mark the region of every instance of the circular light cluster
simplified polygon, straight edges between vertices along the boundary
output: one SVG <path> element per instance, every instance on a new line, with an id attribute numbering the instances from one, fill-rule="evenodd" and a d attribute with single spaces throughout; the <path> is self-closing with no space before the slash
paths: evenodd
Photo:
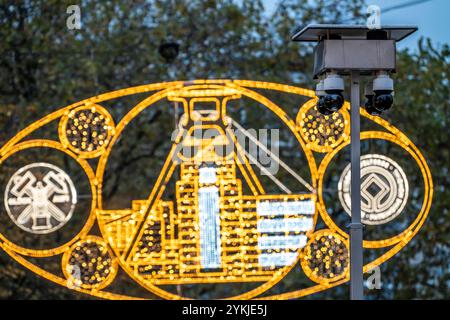
<path id="1" fill-rule="evenodd" d="M 404 172 L 400 166 L 394 161 L 386 156 L 375 154 L 369 154 L 361 157 L 361 215 L 363 223 L 369 225 L 378 225 L 386 223 L 398 216 L 402 211 L 407 203 L 409 190 L 408 181 Z M 339 196 L 340 201 L 345 211 L 351 216 L 351 195 L 350 190 L 351 180 L 350 163 L 343 171 L 338 184 Z"/>
<path id="2" fill-rule="evenodd" d="M 109 284 L 114 278 L 117 272 L 117 262 L 110 255 L 107 248 L 107 244 L 100 237 L 90 236 L 85 239 L 78 242 L 74 245 L 64 254 L 62 263 L 63 267 L 63 271 L 68 281 L 68 286 L 76 287 L 86 289 L 98 289 L 103 288 Z"/>
<path id="3" fill-rule="evenodd" d="M 101 154 L 111 140 L 111 137 L 114 133 L 114 123 L 110 114 L 102 107 L 98 105 L 90 105 L 88 106 L 84 106 L 71 110 L 66 116 L 62 117 L 60 128 L 60 136 L 63 144 L 68 148 L 86 158 L 96 157 Z"/>
<path id="4" fill-rule="evenodd" d="M 318 152 L 328 152 L 343 141 L 349 137 L 349 116 L 347 111 L 343 109 L 330 115 L 323 115 L 316 109 L 315 100 L 309 100 L 300 110 L 297 117 L 297 126 L 302 137 L 308 144 L 311 149 Z"/>
<path id="5" fill-rule="evenodd" d="M 315 282 L 324 284 L 338 280 L 342 278 L 347 274 L 348 268 L 348 261 L 349 253 L 347 241 L 339 235 L 328 230 L 320 230 L 312 235 L 310 240 L 304 250 L 304 254 L 301 260 L 302 267 L 306 275 Z"/>
<path id="6" fill-rule="evenodd" d="M 62 170 L 56 166 L 48 163 L 39 162 L 30 164 L 23 167 L 14 173 L 7 184 L 4 197 L 4 202 L 7 213 L 15 224 L 22 229 L 28 232 L 36 234 L 46 234 L 54 231 L 60 228 L 69 221 L 75 208 L 77 201 L 77 194 L 73 183 L 69 176 Z"/>

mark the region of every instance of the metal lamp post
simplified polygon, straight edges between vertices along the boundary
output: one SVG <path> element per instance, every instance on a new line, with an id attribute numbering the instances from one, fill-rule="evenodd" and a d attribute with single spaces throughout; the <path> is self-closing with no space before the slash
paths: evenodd
<path id="1" fill-rule="evenodd" d="M 416 26 L 383 26 L 379 29 L 370 29 L 362 25 L 346 25 L 312 24 L 305 27 L 299 27 L 292 37 L 292 41 L 317 42 L 314 53 L 314 79 L 332 71 L 340 76 L 350 76 L 351 84 L 350 100 L 351 106 L 351 220 L 350 228 L 350 299 L 355 300 L 362 300 L 364 296 L 363 289 L 363 226 L 361 219 L 360 133 L 360 75 L 371 76 L 378 72 L 384 72 L 388 73 L 395 72 L 396 64 L 396 42 L 405 38 L 417 30 Z"/>

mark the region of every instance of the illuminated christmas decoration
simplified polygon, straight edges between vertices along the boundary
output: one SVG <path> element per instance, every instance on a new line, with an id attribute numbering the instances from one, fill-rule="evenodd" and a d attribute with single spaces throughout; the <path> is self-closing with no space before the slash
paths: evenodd
<path id="1" fill-rule="evenodd" d="M 361 211 L 362 221 L 364 224 L 373 225 L 383 224 L 389 222 L 401 213 L 407 202 L 409 190 L 409 185 L 405 174 L 401 167 L 395 162 L 387 157 L 382 155 L 369 154 L 361 157 Z M 339 193 L 339 198 L 343 207 L 348 214 L 351 214 L 350 203 L 350 181 L 351 177 L 350 170 L 350 164 L 344 170 L 341 176 L 338 187 Z"/>
<path id="2" fill-rule="evenodd" d="M 347 240 L 335 233 L 325 230 L 321 230 L 312 235 L 311 239 L 306 248 L 301 263 L 304 271 L 313 281 L 326 284 L 331 281 L 336 281 L 346 276 L 348 271 L 349 263 L 349 245 Z"/>
<path id="3" fill-rule="evenodd" d="M 330 115 L 324 115 L 317 111 L 315 100 L 311 100 L 304 104 L 300 110 L 297 117 L 297 124 L 300 128 L 299 131 L 303 138 L 311 149 L 318 152 L 328 152 L 345 140 L 349 140 L 350 126 L 349 127 L 350 117 L 349 112 L 345 109 L 341 109 Z"/>
<path id="4" fill-rule="evenodd" d="M 11 219 L 22 229 L 29 232 L 38 234 L 49 233 L 61 228 L 71 217 L 77 202 L 77 196 L 75 188 L 71 179 L 66 173 L 56 166 L 46 163 L 33 163 L 22 168 L 12 175 L 6 187 L 4 199 L 6 210 Z"/>
<path id="5" fill-rule="evenodd" d="M 63 272 L 68 280 L 69 285 L 75 288 L 93 289 L 98 290 L 108 285 L 114 278 L 117 271 L 117 261 L 111 257 L 107 249 L 107 245 L 102 238 L 90 236 L 76 243 L 63 255 Z"/>
<path id="6" fill-rule="evenodd" d="M 25 243 L 17 243 L 4 229 L 0 229 L 0 247 L 18 262 L 43 277 L 74 290 L 104 298 L 117 299 L 146 298 L 117 293 L 111 284 L 118 280 L 117 273 L 120 268 L 135 282 L 156 296 L 169 299 L 193 298 L 175 290 L 212 283 L 216 286 L 246 283 L 252 285 L 236 296 L 223 298 L 248 299 L 253 298 L 276 299 L 292 299 L 319 292 L 348 281 L 348 234 L 339 227 L 328 212 L 324 197 L 324 177 L 333 159 L 349 142 L 349 125 L 348 104 L 332 116 L 321 116 L 315 108 L 316 99 L 313 91 L 275 83 L 234 80 L 197 80 L 152 84 L 115 91 L 81 101 L 50 114 L 21 131 L 0 149 L 0 170 L 15 154 L 34 149 L 45 149 L 61 153 L 71 158 L 88 179 L 89 187 L 77 192 L 91 195 L 91 208 L 81 226 L 72 233 L 74 237 L 52 247 L 37 248 Z M 111 153 L 132 121 L 159 101 L 180 106 L 183 110 L 173 142 L 156 180 L 149 188 L 147 198 L 133 200 L 126 208 L 110 209 L 103 195 L 104 182 Z M 423 177 L 423 204 L 410 225 L 398 234 L 385 239 L 364 240 L 366 250 L 383 249 L 375 259 L 366 263 L 365 272 L 386 261 L 404 247 L 419 230 L 429 211 L 433 191 L 430 172 L 423 157 L 411 141 L 395 127 L 378 117 L 372 117 L 362 110 L 365 120 L 377 123 L 384 131 L 367 131 L 362 133 L 362 139 L 379 139 L 401 146 L 417 165 Z M 227 112 L 229 101 L 252 99 L 276 117 L 292 137 L 306 161 L 302 165 L 309 170 L 311 176 L 305 177 L 265 146 Z M 394 214 L 401 214 L 405 204 L 397 205 L 399 199 L 408 203 L 408 183 L 401 168 L 389 158 L 372 154 L 367 163 L 368 172 L 366 189 L 367 219 L 388 225 L 395 216 L 383 210 L 393 201 Z M 308 101 L 300 107 L 295 121 L 278 105 L 259 92 L 270 90 L 306 97 Z M 279 175 L 267 170 L 236 136 L 241 135 L 253 143 L 293 179 L 302 191 L 295 191 Z M 123 117 L 114 121 L 104 102 L 134 94 L 148 94 Z M 310 285 L 286 293 L 262 295 L 292 271 L 311 279 Z M 4 207 L 14 208 L 11 218 L 15 224 L 23 208 L 15 207 L 13 199 L 20 196 L 9 191 L 13 186 L 21 184 L 27 167 L 33 174 L 35 158 L 20 173 L 11 175 Z M 57 140 L 34 139 L 36 131 L 54 121 L 59 121 Z M 45 269 L 45 263 L 38 265 L 28 258 L 53 257 L 61 260 L 62 276 Z M 47 199 L 56 206 L 67 206 L 66 198 L 76 204 L 76 190 Z M 67 221 L 59 227 L 62 231 L 79 221 L 62 208 Z M 341 177 L 341 202 L 345 210 L 345 180 L 349 179 L 345 169 Z M 71 191 L 71 179 L 61 173 L 64 168 L 54 171 Z M 260 175 L 265 176 L 280 192 L 270 192 Z M 320 219 L 324 227 L 318 230 L 316 222 Z M 51 213 L 47 207 L 39 212 Z M 372 189 L 386 194 L 374 194 Z"/>
<path id="7" fill-rule="evenodd" d="M 200 264 L 202 268 L 208 269 L 221 268 L 222 265 L 221 260 L 221 246 L 220 223 L 220 217 L 219 200 L 220 202 L 219 189 L 215 186 L 211 186 L 207 187 L 201 187 L 198 191 L 198 205 L 200 249 Z"/>
<path id="8" fill-rule="evenodd" d="M 114 124 L 111 116 L 102 106 L 91 104 L 90 103 L 72 110 L 62 117 L 59 127 L 59 135 L 62 143 L 66 147 L 77 153 L 81 156 L 87 158 L 95 157 L 101 154 L 109 142 L 114 132 Z"/>

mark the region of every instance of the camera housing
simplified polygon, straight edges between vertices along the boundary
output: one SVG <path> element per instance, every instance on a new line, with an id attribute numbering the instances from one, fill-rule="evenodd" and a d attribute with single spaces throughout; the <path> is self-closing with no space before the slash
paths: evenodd
<path id="1" fill-rule="evenodd" d="M 391 79 L 386 71 L 379 71 L 376 76 L 374 80 L 367 82 L 365 88 L 364 92 L 365 98 L 364 106 L 367 112 L 372 115 L 377 116 L 381 115 L 385 111 L 391 108 L 393 103 L 394 88 L 393 84 L 393 80 Z"/>
<path id="2" fill-rule="evenodd" d="M 317 109 L 319 112 L 320 113 L 324 115 L 328 115 L 331 114 L 328 110 L 324 108 L 324 97 L 326 94 L 324 90 L 324 80 L 322 79 L 320 79 L 316 86 L 316 90 L 315 91 L 316 95 L 318 98 L 317 105 Z"/>
<path id="3" fill-rule="evenodd" d="M 316 96 L 318 91 L 321 95 L 320 97 L 318 94 L 319 99 L 317 104 L 317 108 L 320 113 L 324 115 L 329 115 L 341 109 L 344 103 L 343 90 L 344 92 L 344 81 L 337 73 L 333 72 L 329 72 L 324 79 L 320 81 L 316 88 Z M 323 80 L 323 88 L 321 83 Z"/>
<path id="4" fill-rule="evenodd" d="M 372 81 L 368 81 L 365 86 L 364 93 L 365 98 L 364 105 L 365 110 L 371 115 L 377 116 L 382 115 L 380 111 L 374 108 L 373 103 L 374 94 L 373 89 L 373 85 Z"/>
<path id="5" fill-rule="evenodd" d="M 377 75 L 373 82 L 373 91 L 374 93 L 372 107 L 380 112 L 384 112 L 392 107 L 394 99 L 394 86 L 393 81 L 385 71 L 380 71 Z"/>

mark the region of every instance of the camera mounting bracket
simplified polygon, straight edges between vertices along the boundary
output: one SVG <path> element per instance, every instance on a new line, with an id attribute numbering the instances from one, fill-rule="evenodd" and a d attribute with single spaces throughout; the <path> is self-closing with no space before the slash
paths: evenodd
<path id="1" fill-rule="evenodd" d="M 318 24 L 311 24 L 305 27 L 298 28 L 292 37 L 293 41 L 317 42 L 314 52 L 314 65 L 313 76 L 316 78 L 328 71 L 333 70 L 342 75 L 348 75 L 354 70 L 359 71 L 361 75 L 372 75 L 375 71 L 384 70 L 388 72 L 395 72 L 396 66 L 396 42 L 405 38 L 416 31 L 418 27 L 412 26 L 383 26 L 379 29 L 370 29 L 362 25 L 340 25 Z"/>

